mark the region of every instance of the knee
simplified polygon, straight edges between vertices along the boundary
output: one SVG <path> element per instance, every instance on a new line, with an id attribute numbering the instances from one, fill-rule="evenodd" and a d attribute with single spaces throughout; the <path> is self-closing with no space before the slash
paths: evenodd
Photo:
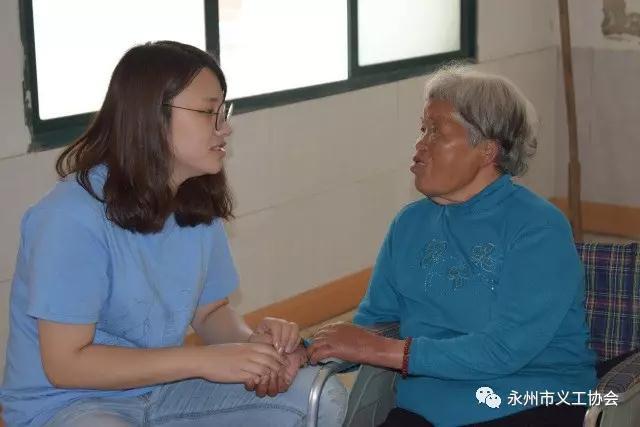
<path id="1" fill-rule="evenodd" d="M 97 412 L 95 413 L 87 413 L 77 414 L 77 416 L 69 416 L 62 420 L 59 420 L 47 425 L 51 427 L 84 427 L 88 426 L 97 427 L 134 427 L 138 424 L 133 420 L 128 420 L 122 417 L 116 415 Z"/>
<path id="2" fill-rule="evenodd" d="M 136 425 L 124 419 L 117 416 L 105 414 L 106 415 L 99 415 L 91 418 L 91 424 L 79 424 L 82 425 L 91 425 L 97 427 L 132 427 Z"/>
<path id="3" fill-rule="evenodd" d="M 339 427 L 343 424 L 347 409 L 348 403 L 348 393 L 345 387 L 337 377 L 333 376 L 327 382 L 324 387 L 320 396 L 318 419 L 318 427 Z"/>

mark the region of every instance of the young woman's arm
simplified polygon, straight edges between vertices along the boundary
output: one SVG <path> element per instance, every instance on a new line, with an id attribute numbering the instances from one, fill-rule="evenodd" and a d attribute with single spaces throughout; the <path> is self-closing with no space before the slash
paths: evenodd
<path id="1" fill-rule="evenodd" d="M 61 388 L 110 389 L 134 388 L 198 377 L 216 382 L 231 383 L 246 383 L 250 381 L 259 381 L 260 377 L 279 370 L 286 363 L 271 345 L 252 343 L 224 344 L 195 347 L 180 347 L 156 349 L 137 349 L 93 344 L 95 324 L 80 325 L 58 323 L 39 319 L 38 324 L 42 363 L 49 381 L 55 386 Z"/>
<path id="2" fill-rule="evenodd" d="M 202 306 L 197 309 L 191 324 L 195 331 L 207 344 L 215 344 L 237 342 L 264 342 L 264 340 L 255 340 L 251 338 L 254 333 L 259 335 L 266 334 L 272 337 L 272 345 L 281 353 L 290 353 L 294 351 L 300 342 L 299 328 L 297 324 L 280 319 L 267 317 L 260 322 L 255 332 L 248 326 L 244 320 L 228 303 L 229 299 L 225 298 Z"/>
<path id="3" fill-rule="evenodd" d="M 252 379 L 244 383 L 247 391 L 255 391 L 259 397 L 272 396 L 287 390 L 297 374 L 299 367 L 307 360 L 305 348 L 297 347 L 300 343 L 299 329 L 297 324 L 280 319 L 268 318 L 263 319 L 257 327 L 254 333 L 244 320 L 228 303 L 229 299 L 225 298 L 202 306 L 197 309 L 191 324 L 198 335 L 208 344 L 216 344 L 232 342 L 240 342 L 265 343 L 270 345 L 286 358 L 288 366 L 267 377 L 263 377 L 259 380 Z"/>
<path id="4" fill-rule="evenodd" d="M 228 303 L 228 297 L 202 306 L 197 308 L 193 319 L 191 325 L 200 338 L 207 344 L 213 344 L 247 342 L 254 331 L 248 326 L 244 320 Z"/>

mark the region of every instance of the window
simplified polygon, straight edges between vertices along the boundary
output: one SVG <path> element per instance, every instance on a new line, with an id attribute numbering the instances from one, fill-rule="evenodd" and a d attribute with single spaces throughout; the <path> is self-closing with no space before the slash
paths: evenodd
<path id="1" fill-rule="evenodd" d="M 67 144 L 84 130 L 93 113 L 100 107 L 114 66 L 125 51 L 132 46 L 150 40 L 173 39 L 206 49 L 219 58 L 228 80 L 229 98 L 235 100 L 237 113 L 329 95 L 426 73 L 430 67 L 447 60 L 473 57 L 475 42 L 475 0 L 298 0 L 157 0 L 83 0 L 20 0 L 22 35 L 25 52 L 25 110 L 32 137 L 32 151 Z"/>
<path id="2" fill-rule="evenodd" d="M 32 0 L 39 116 L 42 120 L 46 120 L 92 112 L 99 109 L 107 88 L 111 72 L 122 55 L 133 45 L 150 40 L 174 39 L 205 49 L 204 11 L 201 0 L 162 1 L 154 0 L 111 0 L 107 2 L 91 0 L 87 1 L 67 0 Z M 193 21 L 201 25 L 192 25 Z"/>
<path id="3" fill-rule="evenodd" d="M 343 0 L 219 0 L 220 63 L 229 81 L 229 97 L 234 99 L 348 79 L 348 58 L 347 3 Z"/>
<path id="4" fill-rule="evenodd" d="M 460 1 L 424 0 L 406 0 L 392 3 L 381 0 L 360 0 L 358 4 L 357 18 L 358 26 L 358 64 L 363 66 L 451 52 L 460 51 Z"/>

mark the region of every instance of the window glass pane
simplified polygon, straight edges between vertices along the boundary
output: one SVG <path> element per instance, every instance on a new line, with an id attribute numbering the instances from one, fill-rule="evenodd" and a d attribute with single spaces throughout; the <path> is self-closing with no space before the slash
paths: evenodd
<path id="1" fill-rule="evenodd" d="M 358 0 L 358 63 L 363 66 L 460 50 L 460 0 L 398 0 L 393 2 L 386 0 Z"/>
<path id="2" fill-rule="evenodd" d="M 228 95 L 231 99 L 342 80 L 348 78 L 347 2 L 343 0 L 219 0 L 219 17 L 221 65 L 228 79 L 229 91 Z"/>
<path id="3" fill-rule="evenodd" d="M 99 109 L 105 95 L 111 73 L 123 53 L 135 44 L 156 40 L 174 40 L 205 48 L 204 6 L 202 0 L 108 0 L 33 0 L 35 46 L 40 118 L 47 119 L 95 111 Z"/>

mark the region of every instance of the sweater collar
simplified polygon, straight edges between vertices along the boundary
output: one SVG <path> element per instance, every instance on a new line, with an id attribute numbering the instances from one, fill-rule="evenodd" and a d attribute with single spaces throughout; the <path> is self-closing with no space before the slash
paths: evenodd
<path id="1" fill-rule="evenodd" d="M 464 214 L 484 211 L 492 209 L 511 193 L 514 189 L 514 185 L 511 179 L 513 177 L 509 174 L 503 174 L 475 195 L 468 200 L 463 202 L 444 205 L 438 204 L 432 200 L 430 201 L 449 212 L 459 214 Z"/>

